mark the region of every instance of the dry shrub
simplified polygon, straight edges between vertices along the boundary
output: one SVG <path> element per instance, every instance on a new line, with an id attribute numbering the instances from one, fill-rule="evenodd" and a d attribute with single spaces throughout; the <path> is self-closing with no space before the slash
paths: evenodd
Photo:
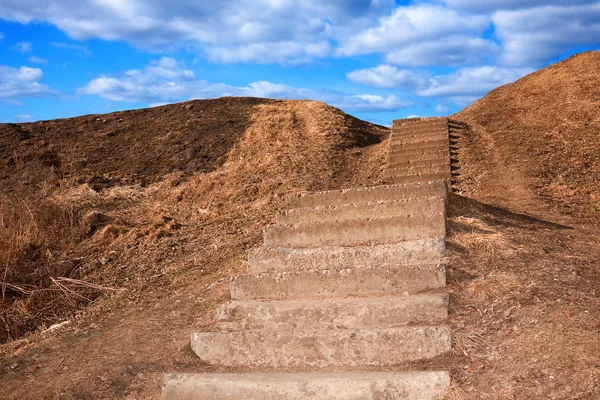
<path id="1" fill-rule="evenodd" d="M 76 308 L 84 301 L 88 301 L 95 296 L 96 291 L 89 288 L 84 289 L 70 281 L 61 281 L 65 277 L 69 278 L 77 268 L 77 263 L 62 256 L 85 234 L 85 229 L 79 223 L 80 210 L 72 203 L 56 203 L 45 198 L 29 199 L 13 199 L 6 196 L 0 196 L 0 277 L 1 291 L 0 314 L 0 343 L 19 336 L 35 327 L 54 322 Z"/>

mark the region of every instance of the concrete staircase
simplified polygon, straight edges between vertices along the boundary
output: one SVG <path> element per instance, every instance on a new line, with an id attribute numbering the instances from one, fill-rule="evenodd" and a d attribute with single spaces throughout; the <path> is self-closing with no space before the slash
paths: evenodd
<path id="1" fill-rule="evenodd" d="M 247 400 L 284 399 L 393 399 L 426 400 L 439 398 L 450 384 L 449 373 L 439 371 L 395 371 L 399 366 L 433 358 L 451 350 L 451 332 L 445 322 L 448 310 L 448 296 L 440 291 L 445 285 L 445 272 L 440 262 L 444 252 L 447 185 L 450 175 L 448 119 L 444 118 L 397 120 L 393 125 L 384 186 L 299 194 L 290 197 L 286 208 L 278 213 L 276 223 L 264 230 L 264 247 L 249 253 L 247 274 L 235 277 L 231 283 L 231 301 L 218 311 L 216 331 L 192 334 L 191 348 L 203 362 L 214 366 L 263 372 L 224 374 L 167 374 L 164 379 L 163 396 L 165 400 L 212 399 L 243 399 Z"/>

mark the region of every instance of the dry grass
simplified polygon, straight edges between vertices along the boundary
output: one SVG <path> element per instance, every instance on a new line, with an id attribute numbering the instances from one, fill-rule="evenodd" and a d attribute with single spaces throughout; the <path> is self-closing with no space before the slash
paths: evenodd
<path id="1" fill-rule="evenodd" d="M 1 267 L 0 342 L 18 337 L 36 327 L 45 325 L 69 315 L 83 304 L 89 304 L 99 293 L 99 289 L 71 278 L 77 273 L 78 263 L 66 256 L 85 234 L 85 227 L 81 225 L 80 216 L 81 211 L 75 203 L 68 201 L 58 202 L 42 197 L 38 198 L 16 199 L 0 195 L 0 263 Z"/>
<path id="2" fill-rule="evenodd" d="M 598 278 L 600 273 L 596 261 L 600 255 L 593 234 L 572 227 L 582 223 L 572 219 L 569 224 L 558 224 L 527 214 L 520 214 L 508 209 L 460 196 L 450 196 L 448 271 L 454 346 L 452 366 L 453 386 L 445 399 L 538 399 L 543 398 L 566 399 L 596 399 L 600 394 L 600 376 L 597 361 L 600 356 L 600 343 L 597 336 L 597 323 L 599 319 Z"/>
<path id="3" fill-rule="evenodd" d="M 60 251 L 50 250 L 58 261 L 76 261 L 76 274 L 51 274 L 47 284 L 53 294 L 85 305 L 97 293 L 93 304 L 69 316 L 70 323 L 51 336 L 42 327 L 64 320 L 45 309 L 49 322 L 31 326 L 22 332 L 38 332 L 0 346 L 0 381 L 0 397 L 85 399 L 160 398 L 160 379 L 164 371 L 208 371 L 210 367 L 201 363 L 189 350 L 189 333 L 209 327 L 214 323 L 215 309 L 229 298 L 228 284 L 231 277 L 243 272 L 248 250 L 261 244 L 263 227 L 269 224 L 289 194 L 309 190 L 324 190 L 377 184 L 381 176 L 387 129 L 364 123 L 322 103 L 307 101 L 294 102 L 250 99 L 219 99 L 104 116 L 108 123 L 98 123 L 94 116 L 20 126 L 29 132 L 14 147 L 34 161 L 6 167 L 9 178 L 17 174 L 32 176 L 31 183 L 22 189 L 16 181 L 12 187 L 26 193 L 45 187 L 44 200 L 52 204 L 77 204 L 75 230 L 81 229 L 82 235 Z M 57 141 L 56 158 L 71 172 L 57 171 L 51 185 L 39 181 L 48 170 L 35 167 L 36 150 L 47 152 L 50 141 Z M 12 305 L 26 298 L 26 293 L 13 293 Z M 68 146 L 75 130 L 78 136 L 77 146 Z M 62 310 L 74 310 L 67 299 Z M 98 148 L 105 148 L 103 157 L 97 157 Z M 195 151 L 190 158 L 186 153 L 190 146 Z"/>

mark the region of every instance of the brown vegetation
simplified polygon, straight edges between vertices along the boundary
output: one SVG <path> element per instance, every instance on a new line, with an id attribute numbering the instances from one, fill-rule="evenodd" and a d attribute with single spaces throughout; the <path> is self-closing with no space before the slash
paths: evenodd
<path id="1" fill-rule="evenodd" d="M 21 398 L 52 398 L 65 392 L 67 398 L 121 398 L 141 385 L 146 399 L 157 393 L 160 371 L 174 369 L 173 364 L 196 362 L 187 352 L 189 332 L 210 321 L 215 307 L 226 300 L 228 278 L 242 270 L 247 250 L 260 242 L 263 227 L 273 219 L 275 210 L 288 194 L 303 191 L 377 184 L 383 166 L 378 161 L 386 151 L 380 143 L 389 130 L 358 120 L 320 102 L 225 98 L 216 100 L 196 101 L 152 109 L 18 125 L 0 125 L 3 150 L 1 244 L 7 250 L 3 263 L 5 296 L 0 307 L 4 323 L 0 328 L 2 340 L 11 339 L 1 349 L 2 388 Z M 23 377 L 50 382 L 51 391 L 44 384 L 21 385 Z M 45 328 L 65 320 L 72 321 L 60 330 Z M 149 382 L 143 371 L 156 371 Z M 39 333 L 15 340 L 32 330 Z"/>
<path id="2" fill-rule="evenodd" d="M 487 196 L 495 196 L 496 200 L 506 202 L 517 197 L 509 176 L 498 176 L 513 174 L 524 181 L 529 196 L 541 196 L 560 212 L 586 217 L 600 217 L 600 147 L 600 52 L 589 52 L 577 55 L 527 76 L 514 83 L 497 88 L 485 97 L 457 114 L 454 118 L 470 124 L 472 131 L 465 139 L 469 140 L 470 154 L 461 160 L 463 167 L 470 168 L 471 174 L 460 181 L 462 190 Z M 507 166 L 508 170 L 495 168 L 498 163 Z"/>
<path id="3" fill-rule="evenodd" d="M 600 146 L 600 105 L 598 89 L 600 85 L 600 53 L 591 52 L 579 55 L 495 90 L 487 96 L 453 117 L 471 125 L 458 133 L 458 148 L 454 190 L 462 195 L 450 198 L 448 266 L 452 293 L 451 316 L 455 338 L 453 365 L 454 388 L 449 395 L 451 399 L 600 399 L 600 217 L 597 209 L 600 199 Z"/>

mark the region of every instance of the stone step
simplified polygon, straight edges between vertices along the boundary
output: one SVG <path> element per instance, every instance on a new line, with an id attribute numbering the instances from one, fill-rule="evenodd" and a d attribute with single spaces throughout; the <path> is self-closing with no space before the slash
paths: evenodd
<path id="1" fill-rule="evenodd" d="M 280 211 L 277 215 L 276 220 L 277 224 L 293 224 L 315 222 L 336 221 L 352 219 L 386 217 L 416 214 L 429 214 L 439 212 L 443 212 L 445 208 L 445 196 L 439 196 L 433 197 L 410 198 L 391 201 L 386 201 L 350 204 L 322 207 L 298 208 Z"/>
<path id="2" fill-rule="evenodd" d="M 166 374 L 163 383 L 163 400 L 334 400 L 382 400 L 386 399 L 405 400 L 435 400 L 440 398 L 450 387 L 450 376 L 448 372 L 429 371 L 425 372 L 370 372 L 366 371 L 344 372 L 319 372 L 305 373 L 259 373 L 237 374 Z"/>
<path id="3" fill-rule="evenodd" d="M 445 195 L 447 191 L 445 184 L 438 182 L 404 185 L 388 185 L 318 192 L 306 192 L 292 195 L 288 199 L 286 208 L 304 208 L 345 204 L 352 204 L 362 202 L 389 201 L 406 198 Z"/>
<path id="4" fill-rule="evenodd" d="M 447 139 L 443 141 L 433 142 L 425 142 L 405 144 L 397 144 L 391 143 L 389 147 L 389 151 L 391 152 L 411 150 L 442 150 L 449 149 L 450 145 Z"/>
<path id="5" fill-rule="evenodd" d="M 419 129 L 399 131 L 393 131 L 389 139 L 393 141 L 401 139 L 419 138 L 424 139 L 429 139 L 437 137 L 441 139 L 444 138 L 449 139 L 449 129 L 444 129 L 435 128 L 433 129 Z"/>
<path id="6" fill-rule="evenodd" d="M 423 156 L 434 157 L 448 157 L 453 149 L 448 148 L 438 149 L 423 148 L 419 149 L 397 150 L 389 151 L 388 156 L 388 160 L 389 158 L 412 159 L 416 159 Z"/>
<path id="7" fill-rule="evenodd" d="M 230 287 L 232 300 L 265 300 L 342 298 L 346 296 L 358 296 L 362 297 L 411 294 L 415 294 L 426 290 L 435 289 L 445 286 L 446 276 L 445 268 L 439 263 L 425 264 L 408 265 L 392 268 L 383 268 L 379 266 L 367 266 L 360 268 L 355 268 L 336 270 L 315 270 L 239 275 L 232 280 Z"/>
<path id="8" fill-rule="evenodd" d="M 392 134 L 390 139 L 390 143 L 408 143 L 419 142 L 442 141 L 446 141 L 450 140 L 449 134 L 446 132 L 432 132 L 427 134 L 406 134 L 400 135 Z"/>
<path id="9" fill-rule="evenodd" d="M 448 294 L 423 294 L 421 295 L 385 297 L 314 300 L 279 301 L 233 301 L 221 307 L 217 313 L 218 328 L 224 330 L 246 330 L 269 329 L 273 330 L 312 329 L 322 330 L 331 329 L 382 329 L 412 324 L 432 324 L 444 321 L 448 314 Z"/>
<path id="10" fill-rule="evenodd" d="M 428 164 L 446 163 L 449 162 L 449 153 L 446 151 L 442 151 L 437 153 L 423 153 L 414 155 L 407 155 L 409 154 L 399 156 L 395 155 L 388 155 L 387 160 L 388 164 L 393 163 L 418 163 L 426 161 L 433 161 Z"/>
<path id="11" fill-rule="evenodd" d="M 439 262 L 445 250 L 445 239 L 422 239 L 420 240 L 406 241 L 395 244 L 372 246 L 340 247 L 323 246 L 325 247 L 299 249 L 262 247 L 255 249 L 249 253 L 247 266 L 249 274 L 254 274 L 271 272 L 300 271 L 326 269 L 333 269 L 337 270 L 375 265 L 382 268 L 394 268 L 402 265 Z"/>
<path id="12" fill-rule="evenodd" d="M 228 332 L 206 332 L 192 334 L 191 345 L 192 349 L 202 361 L 210 365 L 243 367 L 296 368 L 359 367 L 384 367 L 406 362 L 429 359 L 445 353 L 451 349 L 451 334 L 448 326 L 413 326 L 378 330 L 348 330 L 342 329 L 318 331 L 291 331 L 263 330 Z"/>
<path id="13" fill-rule="evenodd" d="M 383 179 L 384 183 L 403 184 L 414 183 L 419 182 L 435 180 L 449 180 L 451 177 L 450 171 L 438 173 L 418 174 L 399 176 L 391 176 Z"/>
<path id="14" fill-rule="evenodd" d="M 410 138 L 402 139 L 404 138 L 399 138 L 391 139 L 389 144 L 390 148 L 394 147 L 395 148 L 401 147 L 414 148 L 420 146 L 429 146 L 445 144 L 449 146 L 451 142 L 447 136 L 445 137 L 423 138 L 422 137 Z"/>
<path id="15" fill-rule="evenodd" d="M 400 161 L 396 159 L 388 159 L 387 169 L 390 169 L 406 167 L 413 167 L 433 165 L 440 164 L 450 165 L 449 159 L 446 155 L 445 157 L 434 158 L 430 157 L 412 159 L 404 159 Z"/>
<path id="16" fill-rule="evenodd" d="M 391 178 L 399 176 L 403 176 L 421 174 L 419 175 L 428 174 L 439 174 L 445 173 L 450 174 L 450 166 L 448 162 L 444 164 L 438 164 L 422 166 L 406 166 L 386 169 L 383 173 L 383 179 Z"/>
<path id="17" fill-rule="evenodd" d="M 421 214 L 417 215 L 348 220 L 305 223 L 290 225 L 272 225 L 265 228 L 264 235 L 264 246 L 269 247 L 299 247 L 340 246 L 349 246 L 373 244 L 384 244 L 395 243 L 403 241 L 430 238 L 445 238 L 445 213 L 427 215 Z"/>
<path id="18" fill-rule="evenodd" d="M 408 119 L 394 120 L 393 123 L 392 129 L 405 129 L 409 128 L 430 126 L 441 127 L 448 125 L 448 118 L 427 118 L 425 119 Z"/>
<path id="19" fill-rule="evenodd" d="M 390 137 L 390 141 L 395 141 L 405 139 L 415 139 L 432 140 L 437 138 L 440 139 L 449 139 L 449 131 L 446 129 L 417 129 L 415 130 L 410 130 L 393 132 Z"/>

